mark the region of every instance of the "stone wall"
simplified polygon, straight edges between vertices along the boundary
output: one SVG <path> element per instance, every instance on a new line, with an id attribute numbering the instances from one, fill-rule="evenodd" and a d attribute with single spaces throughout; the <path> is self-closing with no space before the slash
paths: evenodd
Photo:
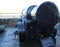
<path id="1" fill-rule="evenodd" d="M 13 18 L 15 19 L 0 19 L 0 24 L 3 24 L 7 26 L 5 27 L 15 27 L 15 25 L 16 25 L 18 21 L 17 18 Z"/>

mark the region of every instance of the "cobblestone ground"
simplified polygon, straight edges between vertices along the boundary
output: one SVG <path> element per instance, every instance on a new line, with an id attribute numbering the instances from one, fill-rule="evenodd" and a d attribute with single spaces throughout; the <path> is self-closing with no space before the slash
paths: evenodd
<path id="1" fill-rule="evenodd" d="M 19 47 L 19 41 L 18 36 L 15 37 L 14 33 L 16 29 L 17 28 L 6 28 L 5 32 L 2 34 L 0 34 L 0 47 Z"/>

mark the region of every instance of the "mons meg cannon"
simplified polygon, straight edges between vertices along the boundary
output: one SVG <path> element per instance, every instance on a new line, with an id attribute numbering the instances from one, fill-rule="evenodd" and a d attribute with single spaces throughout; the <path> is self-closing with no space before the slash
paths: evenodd
<path id="1" fill-rule="evenodd" d="M 29 47 L 55 47 L 55 41 L 56 29 L 55 31 L 54 27 L 57 22 L 59 13 L 58 10 L 57 6 L 52 2 L 45 2 L 40 5 L 38 7 L 37 5 L 33 5 L 29 7 L 22 12 L 22 22 L 24 23 L 22 23 L 24 26 L 24 30 L 22 30 L 19 32 L 20 46 L 22 47 L 26 47 L 24 46 Z M 44 41 L 45 41 L 45 42 L 44 43 Z"/>

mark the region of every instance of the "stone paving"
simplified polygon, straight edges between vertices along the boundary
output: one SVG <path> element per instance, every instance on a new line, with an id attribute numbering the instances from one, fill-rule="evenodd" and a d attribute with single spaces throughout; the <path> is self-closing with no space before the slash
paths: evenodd
<path id="1" fill-rule="evenodd" d="M 14 28 L 6 28 L 5 32 L 2 34 L 0 34 L 0 47 L 19 47 L 19 41 L 18 36 L 15 37 L 14 33 L 16 29 Z"/>

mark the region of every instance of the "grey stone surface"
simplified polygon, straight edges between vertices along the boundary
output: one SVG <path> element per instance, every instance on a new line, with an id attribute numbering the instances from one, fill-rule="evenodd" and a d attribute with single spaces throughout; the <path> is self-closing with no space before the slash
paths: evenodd
<path id="1" fill-rule="evenodd" d="M 14 33 L 16 29 L 14 28 L 6 28 L 5 32 L 4 33 L 0 35 L 0 47 L 19 47 L 19 41 L 18 36 L 15 37 Z"/>
<path id="2" fill-rule="evenodd" d="M 60 23 L 57 23 L 55 27 L 57 30 L 57 34 L 55 38 L 56 38 L 56 47 L 60 47 Z"/>

